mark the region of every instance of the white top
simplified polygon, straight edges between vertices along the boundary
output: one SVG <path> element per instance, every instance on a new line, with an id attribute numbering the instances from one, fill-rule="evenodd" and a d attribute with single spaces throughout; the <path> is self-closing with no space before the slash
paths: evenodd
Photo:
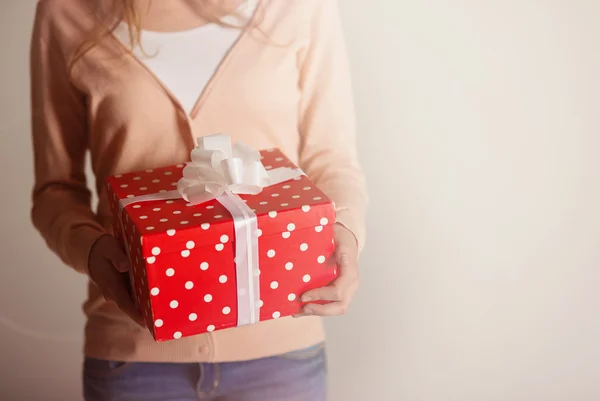
<path id="1" fill-rule="evenodd" d="M 212 23 L 194 29 L 177 32 L 169 32 L 141 31 L 141 50 L 138 46 L 133 51 L 134 55 L 170 90 L 189 114 L 220 63 L 239 37 L 241 33 L 241 29 L 225 27 Z M 127 26 L 123 23 L 116 28 L 114 36 L 125 44 L 129 44 L 129 35 Z M 257 0 L 249 0 L 240 6 L 239 11 L 249 18 L 254 12 Z"/>

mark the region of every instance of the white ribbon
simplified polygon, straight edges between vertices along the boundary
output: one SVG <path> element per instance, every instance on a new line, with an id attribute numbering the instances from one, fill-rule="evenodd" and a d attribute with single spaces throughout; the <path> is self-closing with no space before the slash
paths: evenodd
<path id="1" fill-rule="evenodd" d="M 215 199 L 223 205 L 233 217 L 235 238 L 235 259 L 237 284 L 238 326 L 256 323 L 260 320 L 260 291 L 257 225 L 257 216 L 238 195 L 242 194 L 257 195 L 266 187 L 288 181 L 304 174 L 300 169 L 283 167 L 267 171 L 261 161 L 260 152 L 243 143 L 239 142 L 232 146 L 230 137 L 222 134 L 217 134 L 198 138 L 198 145 L 191 153 L 191 162 L 187 163 L 183 170 L 183 176 L 178 182 L 177 191 L 145 195 L 121 200 L 121 210 L 129 204 L 155 200 L 164 200 L 182 198 L 192 205 L 198 205 Z"/>
<path id="2" fill-rule="evenodd" d="M 299 169 L 281 168 L 267 171 L 261 162 L 260 152 L 241 142 L 232 147 L 231 140 L 228 136 L 219 134 L 198 138 L 198 147 L 191 152 L 191 160 L 183 170 L 183 178 L 179 180 L 177 188 L 183 198 L 194 206 L 217 198 L 228 190 L 233 194 L 240 194 L 255 195 L 261 192 L 263 188 L 295 178 L 302 173 Z"/>

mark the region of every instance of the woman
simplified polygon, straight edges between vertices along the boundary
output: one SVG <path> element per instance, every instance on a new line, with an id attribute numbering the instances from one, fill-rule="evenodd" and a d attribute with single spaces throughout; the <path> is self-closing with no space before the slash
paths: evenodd
<path id="1" fill-rule="evenodd" d="M 50 248 L 68 265 L 89 277 L 89 296 L 83 308 L 87 318 L 85 333 L 84 391 L 86 400 L 186 400 L 213 399 L 226 401 L 325 400 L 325 362 L 322 317 L 344 314 L 357 287 L 357 259 L 364 242 L 365 185 L 356 154 L 351 85 L 336 0 L 241 1 L 191 0 L 152 1 L 148 0 L 39 0 L 31 47 L 32 120 L 36 178 L 31 218 Z M 306 305 L 302 317 L 287 318 L 155 344 L 130 299 L 125 278 L 129 262 L 113 236 L 103 182 L 108 175 L 185 162 L 195 144 L 194 138 L 222 131 L 259 149 L 279 147 L 335 201 L 337 207 L 336 242 L 340 277 L 332 285 L 303 294 Z M 93 212 L 84 170 L 85 155 L 89 151 L 99 199 L 97 210 Z M 333 301 L 325 305 L 312 303 L 319 300 Z"/>

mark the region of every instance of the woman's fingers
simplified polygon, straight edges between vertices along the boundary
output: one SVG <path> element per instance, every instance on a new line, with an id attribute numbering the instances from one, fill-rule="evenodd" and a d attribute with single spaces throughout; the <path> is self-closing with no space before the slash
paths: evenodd
<path id="1" fill-rule="evenodd" d="M 345 314 L 351 302 L 358 287 L 358 279 L 351 276 L 342 276 L 330 286 L 308 291 L 301 298 L 302 302 L 308 303 L 303 309 L 301 316 L 308 315 L 331 316 Z M 326 304 L 321 304 L 311 303 L 318 301 L 326 301 Z"/>
<path id="2" fill-rule="evenodd" d="M 317 301 L 343 301 L 350 302 L 358 286 L 358 276 L 353 274 L 343 274 L 335 280 L 332 285 L 311 290 L 304 293 L 301 298 L 301 301 L 307 303 Z"/>
<path id="3" fill-rule="evenodd" d="M 116 303 L 122 311 L 128 315 L 132 319 L 141 326 L 144 327 L 146 326 L 145 322 L 142 316 L 139 314 L 138 309 L 134 303 L 131 299 L 128 292 L 123 288 L 115 293 L 116 299 Z"/>
<path id="4" fill-rule="evenodd" d="M 104 296 L 109 300 L 113 302 L 126 314 L 133 320 L 140 325 L 145 327 L 145 323 L 135 304 L 130 295 L 128 288 L 128 282 L 126 274 L 118 272 L 111 263 L 107 261 L 106 271 L 103 277 L 102 283 L 98 283 L 103 291 Z"/>
<path id="5" fill-rule="evenodd" d="M 346 302 L 333 302 L 326 304 L 312 304 L 306 305 L 303 309 L 303 315 L 306 316 L 314 315 L 326 317 L 327 316 L 334 316 L 343 315 L 347 313 L 349 306 Z"/>
<path id="6" fill-rule="evenodd" d="M 115 280 L 111 286 L 112 301 L 116 303 L 120 309 L 141 326 L 145 326 L 145 323 L 130 295 L 125 281 L 123 277 L 116 277 Z M 121 273 L 117 273 L 118 275 L 122 275 Z"/>
<path id="7" fill-rule="evenodd" d="M 308 291 L 301 296 L 301 301 L 305 303 L 313 302 L 318 301 L 343 301 L 347 297 L 347 293 L 350 286 L 342 277 L 334 282 L 331 286 L 323 287 L 311 290 Z"/>
<path id="8" fill-rule="evenodd" d="M 342 295 L 341 291 L 338 287 L 332 286 L 328 287 L 324 287 L 311 290 L 302 295 L 301 301 L 305 303 L 317 301 L 342 301 Z"/>
<path id="9" fill-rule="evenodd" d="M 100 237 L 93 246 L 89 258 L 89 273 L 92 280 L 102 292 L 103 296 L 108 300 L 115 303 L 119 308 L 133 320 L 141 326 L 145 326 L 145 322 L 138 310 L 130 294 L 129 287 L 129 282 L 127 273 L 130 265 L 127 256 L 123 251 L 119 243 L 112 235 L 107 234 Z"/>

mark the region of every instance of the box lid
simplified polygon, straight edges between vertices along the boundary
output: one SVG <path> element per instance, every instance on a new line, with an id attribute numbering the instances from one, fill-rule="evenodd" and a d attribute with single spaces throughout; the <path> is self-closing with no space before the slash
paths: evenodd
<path id="1" fill-rule="evenodd" d="M 143 257 L 150 257 L 158 252 L 165 253 L 179 252 L 184 254 L 190 249 L 202 246 L 217 246 L 234 241 L 234 227 L 232 217 L 225 207 L 215 200 L 193 206 L 181 198 L 169 200 L 148 201 L 128 205 L 123 211 L 122 220 L 134 226 L 136 234 L 140 237 Z M 239 195 L 256 214 L 259 228 L 258 236 L 281 235 L 284 239 L 296 230 L 310 229 L 319 232 L 327 225 L 335 223 L 334 203 L 305 175 L 289 181 L 266 188 L 258 195 Z M 106 179 L 114 211 L 118 210 L 118 200 L 138 196 L 170 191 L 176 188 L 177 182 L 182 176 L 183 164 L 114 176 Z M 261 152 L 262 161 L 267 170 L 279 167 L 296 167 L 279 149 L 270 149 Z"/>

